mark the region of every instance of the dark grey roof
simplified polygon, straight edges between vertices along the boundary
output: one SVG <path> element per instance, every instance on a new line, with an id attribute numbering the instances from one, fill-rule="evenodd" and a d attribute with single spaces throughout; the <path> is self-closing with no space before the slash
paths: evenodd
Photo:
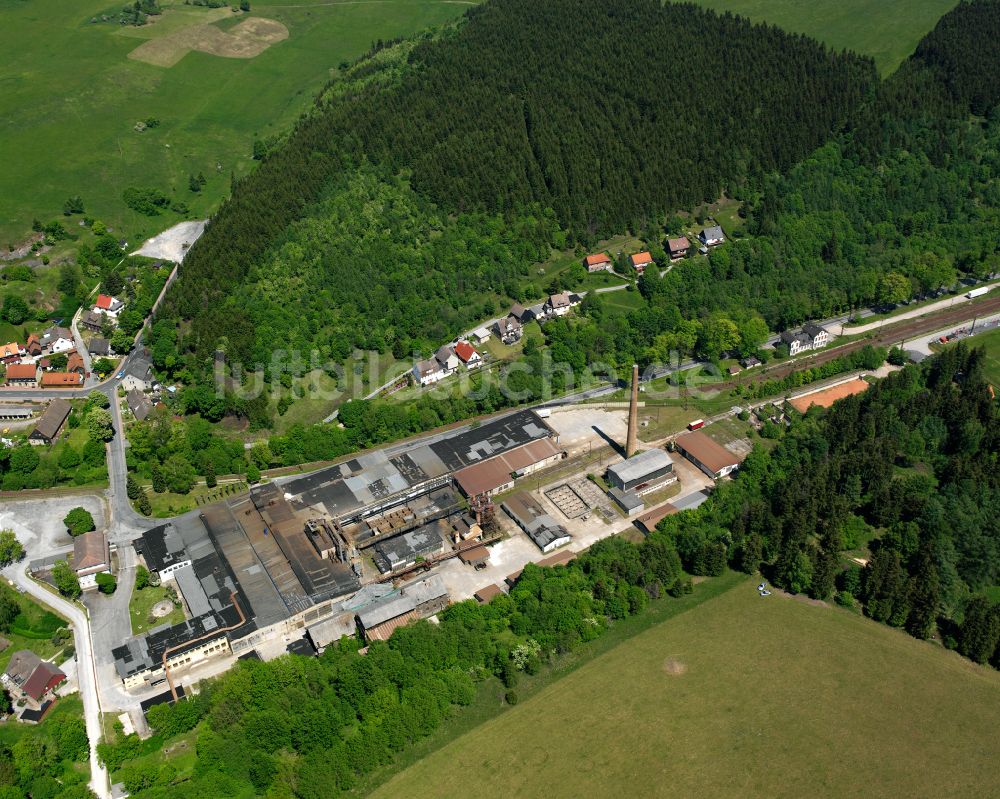
<path id="1" fill-rule="evenodd" d="M 101 337 L 93 337 L 88 346 L 88 352 L 97 355 L 109 355 L 111 352 L 110 344 L 107 340 Z"/>
<path id="2" fill-rule="evenodd" d="M 132 389 L 126 396 L 126 401 L 130 410 L 138 421 L 142 421 L 146 419 L 153 410 L 153 405 L 143 392 L 137 389 Z"/>
<path id="3" fill-rule="evenodd" d="M 721 227 L 716 225 L 705 228 L 700 235 L 703 240 L 716 239 L 720 239 L 724 238 L 724 233 Z"/>
<path id="4" fill-rule="evenodd" d="M 56 436 L 66 420 L 71 410 L 71 404 L 66 400 L 57 398 L 52 400 L 36 424 L 35 429 L 31 436 L 41 437 L 51 441 Z"/>
<path id="5" fill-rule="evenodd" d="M 819 334 L 828 332 L 824 328 L 812 322 L 803 325 L 803 332 L 812 339 L 815 339 Z"/>
<path id="6" fill-rule="evenodd" d="M 418 557 L 424 557 L 439 551 L 443 545 L 443 541 L 435 525 L 426 525 L 416 530 L 381 541 L 374 546 L 375 553 L 374 559 L 381 572 L 387 572 L 411 563 Z"/>
<path id="7" fill-rule="evenodd" d="M 141 537 L 141 543 L 137 542 L 148 567 L 152 570 L 158 572 L 176 564 L 191 559 L 184 541 L 177 527 L 172 523 L 153 528 L 143 533 Z"/>

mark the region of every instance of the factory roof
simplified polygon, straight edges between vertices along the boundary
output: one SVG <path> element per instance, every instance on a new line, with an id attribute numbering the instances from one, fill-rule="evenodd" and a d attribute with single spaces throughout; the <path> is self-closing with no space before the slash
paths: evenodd
<path id="1" fill-rule="evenodd" d="M 614 473 L 623 483 L 639 480 L 655 471 L 665 468 L 672 468 L 674 462 L 664 450 L 656 448 L 634 455 L 623 462 L 610 466 L 607 471 Z"/>

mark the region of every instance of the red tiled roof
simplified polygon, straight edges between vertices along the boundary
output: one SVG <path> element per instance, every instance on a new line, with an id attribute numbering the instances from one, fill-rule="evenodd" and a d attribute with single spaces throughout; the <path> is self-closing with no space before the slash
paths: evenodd
<path id="1" fill-rule="evenodd" d="M 455 354 L 464 362 L 467 362 L 477 354 L 477 352 L 467 341 L 460 341 L 455 345 L 454 350 Z"/>
<path id="2" fill-rule="evenodd" d="M 610 263 L 611 261 L 610 257 L 604 253 L 599 253 L 586 256 L 585 262 L 587 266 L 594 266 L 600 264 Z"/>
<path id="3" fill-rule="evenodd" d="M 114 302 L 114 298 L 108 295 L 99 294 L 95 306 L 103 310 L 110 310 Z"/>
<path id="4" fill-rule="evenodd" d="M 648 251 L 638 253 L 631 256 L 631 261 L 634 266 L 644 265 L 652 263 L 653 259 L 650 253 Z"/>
<path id="5" fill-rule="evenodd" d="M 74 372 L 48 372 L 42 374 L 42 386 L 63 387 L 70 387 L 79 386 L 82 382 L 82 376 Z"/>
<path id="6" fill-rule="evenodd" d="M 19 355 L 21 350 L 17 343 L 12 342 L 8 344 L 0 345 L 0 358 L 4 358 Z"/>
<path id="7" fill-rule="evenodd" d="M 7 366 L 6 372 L 7 380 L 15 379 L 19 380 L 32 379 L 36 377 L 37 368 L 35 364 L 11 364 Z"/>

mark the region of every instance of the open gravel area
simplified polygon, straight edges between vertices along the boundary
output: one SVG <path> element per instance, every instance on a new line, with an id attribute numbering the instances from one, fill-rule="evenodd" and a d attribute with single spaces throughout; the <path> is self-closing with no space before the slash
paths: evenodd
<path id="1" fill-rule="evenodd" d="M 179 223 L 146 241 L 143 246 L 131 254 L 162 259 L 178 263 L 182 262 L 188 250 L 203 233 L 208 220 L 198 220 Z"/>

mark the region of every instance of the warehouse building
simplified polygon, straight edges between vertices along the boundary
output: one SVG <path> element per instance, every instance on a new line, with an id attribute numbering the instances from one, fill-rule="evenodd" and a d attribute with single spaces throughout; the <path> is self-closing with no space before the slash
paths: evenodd
<path id="1" fill-rule="evenodd" d="M 392 572 L 415 565 L 418 559 L 426 559 L 443 550 L 443 541 L 436 525 L 427 525 L 416 530 L 381 541 L 374 546 L 374 560 L 381 573 Z"/>
<path id="2" fill-rule="evenodd" d="M 501 506 L 511 519 L 527 534 L 543 553 L 548 553 L 572 541 L 572 537 L 565 528 L 546 512 L 542 506 L 527 493 L 519 493 L 507 498 Z"/>
<path id="3" fill-rule="evenodd" d="M 730 474 L 737 469 L 742 459 L 714 441 L 703 432 L 699 430 L 680 435 L 675 441 L 676 449 L 709 476 L 718 479 Z"/>
<path id="4" fill-rule="evenodd" d="M 482 462 L 467 467 L 456 472 L 454 478 L 464 495 L 469 498 L 479 495 L 491 496 L 513 489 L 516 479 L 553 465 L 565 456 L 565 452 L 559 449 L 552 439 L 546 438 L 534 441 Z"/>
<path id="5" fill-rule="evenodd" d="M 676 480 L 673 461 L 664 450 L 657 448 L 637 454 L 620 463 L 610 466 L 607 471 L 607 477 L 609 484 L 623 492 L 633 492 L 638 495 L 651 491 Z"/>
<path id="6" fill-rule="evenodd" d="M 394 630 L 412 622 L 429 617 L 448 606 L 450 599 L 449 594 L 440 576 L 433 575 L 405 586 L 399 591 L 381 598 L 357 613 L 357 622 L 367 641 L 380 640 L 388 640 Z"/>

